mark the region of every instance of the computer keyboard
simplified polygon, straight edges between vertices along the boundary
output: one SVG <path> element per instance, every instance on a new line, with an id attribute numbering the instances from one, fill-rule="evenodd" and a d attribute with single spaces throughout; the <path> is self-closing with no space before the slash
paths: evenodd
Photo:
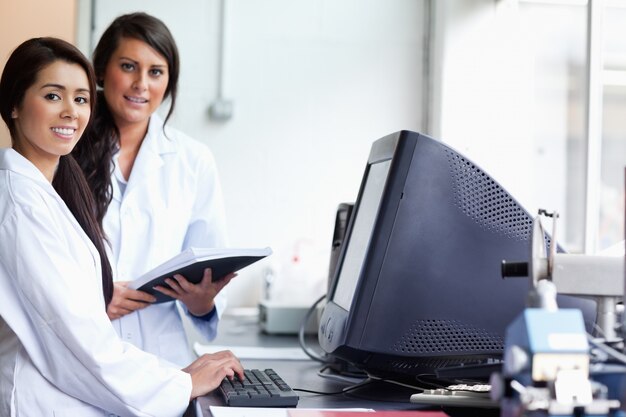
<path id="1" fill-rule="evenodd" d="M 232 380 L 225 378 L 222 382 L 218 390 L 227 405 L 241 407 L 294 407 L 298 404 L 299 397 L 284 381 L 274 370 L 270 369 L 261 370 L 257 369 L 245 369 L 245 379 L 242 381 L 236 377 Z"/>

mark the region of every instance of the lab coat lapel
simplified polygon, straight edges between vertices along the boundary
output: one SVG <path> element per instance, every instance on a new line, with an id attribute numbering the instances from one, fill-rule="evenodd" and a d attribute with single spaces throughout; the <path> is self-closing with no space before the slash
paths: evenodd
<path id="1" fill-rule="evenodd" d="M 99 256 L 93 244 L 86 234 L 65 203 L 45 177 L 41 171 L 27 159 L 12 148 L 1 149 L 0 164 L 0 169 L 7 169 L 32 180 L 53 198 L 59 202 L 59 204 L 66 212 L 67 217 L 77 233 L 90 249 L 93 259 L 95 265 L 98 266 L 100 261 Z"/>
<path id="2" fill-rule="evenodd" d="M 2 150 L 2 157 L 0 161 L 0 169 L 6 169 L 17 173 L 34 181 L 50 194 L 58 197 L 57 193 L 40 170 L 35 167 L 29 160 L 10 147 Z"/>
<path id="3" fill-rule="evenodd" d="M 164 164 L 163 154 L 175 152 L 175 144 L 164 136 L 162 120 L 157 116 L 153 115 L 150 120 L 148 131 L 144 139 L 132 168 L 125 193 L 124 199 L 128 198 L 139 190 L 145 189 L 147 183 L 160 177 L 158 174 Z"/>

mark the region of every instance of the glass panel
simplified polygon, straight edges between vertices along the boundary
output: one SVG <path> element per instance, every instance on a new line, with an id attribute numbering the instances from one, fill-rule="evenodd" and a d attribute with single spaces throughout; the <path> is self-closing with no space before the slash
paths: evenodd
<path id="1" fill-rule="evenodd" d="M 604 249 L 624 239 L 624 169 L 626 163 L 626 28 L 624 24 L 626 17 L 626 1 L 612 1 L 607 3 L 604 19 L 604 66 L 603 81 L 604 85 L 603 104 L 603 109 L 600 202 L 600 225 L 598 233 L 599 249 Z"/>
<path id="2" fill-rule="evenodd" d="M 584 227 L 585 112 L 586 19 L 587 13 L 585 2 L 555 2 L 525 1 L 518 4 L 523 27 L 527 28 L 524 34 L 534 70 L 534 107 L 533 111 L 535 155 L 534 168 L 539 174 L 535 188 L 539 204 L 556 204 L 556 207 L 542 207 L 548 210 L 560 210 L 558 241 L 570 252 L 582 252 L 583 245 Z"/>

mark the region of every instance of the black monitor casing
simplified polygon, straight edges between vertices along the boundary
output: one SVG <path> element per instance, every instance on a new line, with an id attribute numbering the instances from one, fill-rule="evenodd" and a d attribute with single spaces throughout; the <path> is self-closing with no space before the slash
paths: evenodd
<path id="1" fill-rule="evenodd" d="M 373 144 L 357 200 L 355 204 L 321 319 L 318 338 L 325 352 L 354 364 L 373 375 L 399 377 L 433 374 L 437 369 L 481 362 L 491 358 L 498 359 L 503 353 L 505 329 L 524 308 L 529 286 L 528 278 L 501 279 L 501 261 L 529 261 L 533 218 L 499 184 L 472 162 L 441 142 L 419 133 L 401 131 L 380 139 Z M 391 163 L 361 268 L 349 311 L 332 301 L 339 279 L 343 279 L 341 270 L 359 212 L 364 188 L 372 165 L 388 159 Z M 559 306 L 582 307 L 589 326 L 593 324 L 595 313 L 594 302 L 559 296 Z"/>

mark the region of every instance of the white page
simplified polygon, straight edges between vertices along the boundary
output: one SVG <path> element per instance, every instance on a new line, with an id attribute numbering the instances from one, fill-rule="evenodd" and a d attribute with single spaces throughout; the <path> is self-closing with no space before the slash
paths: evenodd
<path id="1" fill-rule="evenodd" d="M 288 417 L 288 408 L 257 408 L 249 407 L 209 406 L 213 417 Z M 326 410 L 343 411 L 360 411 L 373 412 L 373 409 L 359 408 L 351 408 L 347 409 L 328 409 Z"/>

